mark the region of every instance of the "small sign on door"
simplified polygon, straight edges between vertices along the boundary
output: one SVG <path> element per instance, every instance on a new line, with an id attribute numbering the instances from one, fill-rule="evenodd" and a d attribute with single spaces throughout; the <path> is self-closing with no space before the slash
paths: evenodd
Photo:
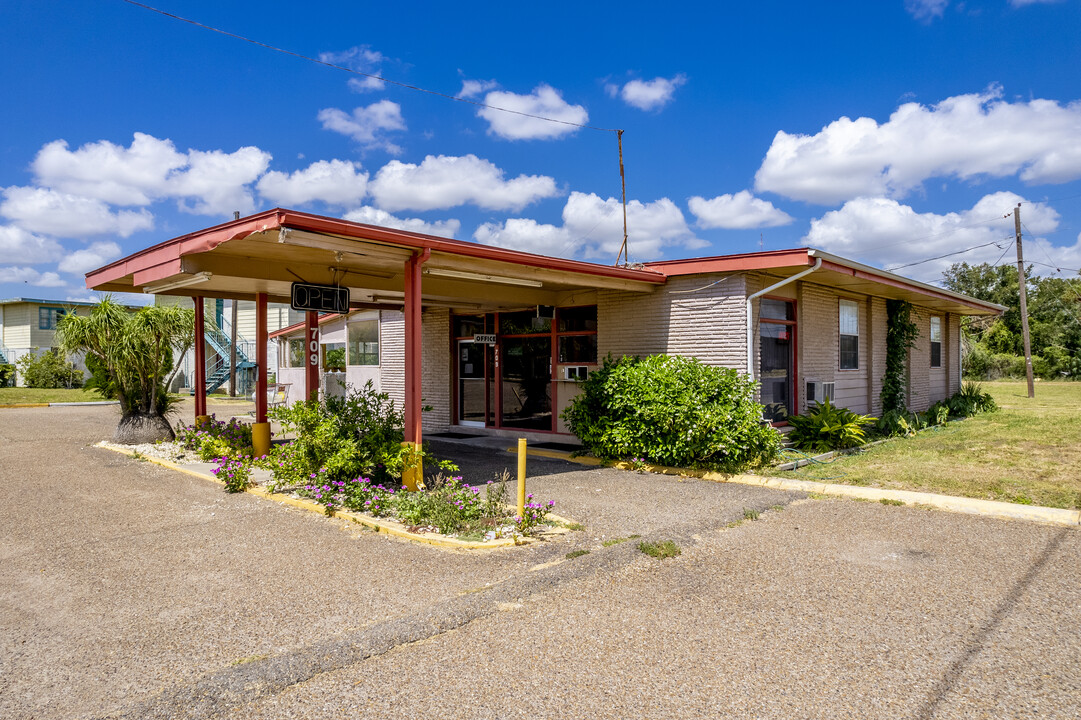
<path id="1" fill-rule="evenodd" d="M 473 342 L 482 344 L 491 345 L 496 345 L 496 334 L 475 334 L 473 337 Z"/>

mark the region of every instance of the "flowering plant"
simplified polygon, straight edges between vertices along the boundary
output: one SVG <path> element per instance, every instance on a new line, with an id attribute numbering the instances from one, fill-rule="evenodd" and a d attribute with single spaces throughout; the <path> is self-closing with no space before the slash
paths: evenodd
<path id="1" fill-rule="evenodd" d="M 224 482 L 226 492 L 234 493 L 242 492 L 252 485 L 250 457 L 231 458 L 227 457 L 220 457 L 215 460 L 216 466 L 212 471 L 217 478 Z"/>

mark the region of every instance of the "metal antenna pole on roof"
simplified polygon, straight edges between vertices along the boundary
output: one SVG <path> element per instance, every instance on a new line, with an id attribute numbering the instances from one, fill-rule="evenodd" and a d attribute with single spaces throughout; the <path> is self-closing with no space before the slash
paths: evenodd
<path id="1" fill-rule="evenodd" d="M 629 261 L 629 255 L 627 245 L 628 238 L 627 225 L 627 210 L 624 167 L 622 145 L 622 137 L 624 130 L 616 130 L 619 154 L 619 169 L 621 178 L 622 196 L 623 220 L 623 240 L 616 260 L 615 265 L 619 266 L 621 257 L 626 265 Z"/>

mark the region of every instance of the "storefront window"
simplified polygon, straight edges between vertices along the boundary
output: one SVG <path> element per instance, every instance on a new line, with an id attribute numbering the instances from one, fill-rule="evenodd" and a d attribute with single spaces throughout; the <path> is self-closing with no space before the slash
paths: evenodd
<path id="1" fill-rule="evenodd" d="M 500 329 L 500 335 L 516 335 L 550 333 L 552 322 L 551 317 L 539 317 L 536 310 L 520 312 L 500 313 L 499 317 Z"/>
<path id="2" fill-rule="evenodd" d="M 581 307 L 561 308 L 559 312 L 558 332 L 597 332 L 597 307 L 594 305 Z"/>
<path id="3" fill-rule="evenodd" d="M 348 329 L 348 364 L 353 366 L 366 365 L 379 365 L 379 338 L 378 321 L 373 319 L 349 323 Z"/>
<path id="4" fill-rule="evenodd" d="M 559 355 L 558 362 L 572 364 L 583 363 L 592 364 L 597 362 L 597 335 L 575 335 L 559 337 L 558 344 Z"/>

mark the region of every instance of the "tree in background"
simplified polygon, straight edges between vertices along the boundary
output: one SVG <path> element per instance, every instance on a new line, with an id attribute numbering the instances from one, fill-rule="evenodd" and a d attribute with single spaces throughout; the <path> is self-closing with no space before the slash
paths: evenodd
<path id="1" fill-rule="evenodd" d="M 52 348 L 40 354 L 29 352 L 16 361 L 18 372 L 24 385 L 30 388 L 78 388 L 83 386 L 83 372 L 75 368 L 74 364 L 67 360 L 57 348 Z"/>
<path id="2" fill-rule="evenodd" d="M 1023 348 L 1017 267 L 1013 264 L 998 265 L 957 263 L 944 273 L 944 284 L 948 289 L 1005 306 L 1006 310 L 1000 318 L 970 318 L 963 327 L 967 349 L 964 371 L 966 376 L 990 379 L 1006 376 L 1020 376 L 1024 374 Z M 1035 374 L 1046 379 L 1065 377 L 1081 377 L 1081 279 L 1045 278 L 1032 274 L 1029 267 L 1026 272 L 1031 347 Z"/>
<path id="3" fill-rule="evenodd" d="M 56 344 L 66 352 L 85 352 L 87 366 L 94 375 L 88 385 L 95 387 L 105 396 L 119 401 L 122 415 L 113 440 L 125 444 L 139 444 L 173 438 L 174 434 L 165 416 L 171 405 L 164 380 L 173 368 L 173 347 L 188 349 L 192 344 L 194 332 L 194 310 L 177 307 L 147 306 L 132 314 L 107 296 L 86 316 L 66 315 L 57 322 Z"/>

